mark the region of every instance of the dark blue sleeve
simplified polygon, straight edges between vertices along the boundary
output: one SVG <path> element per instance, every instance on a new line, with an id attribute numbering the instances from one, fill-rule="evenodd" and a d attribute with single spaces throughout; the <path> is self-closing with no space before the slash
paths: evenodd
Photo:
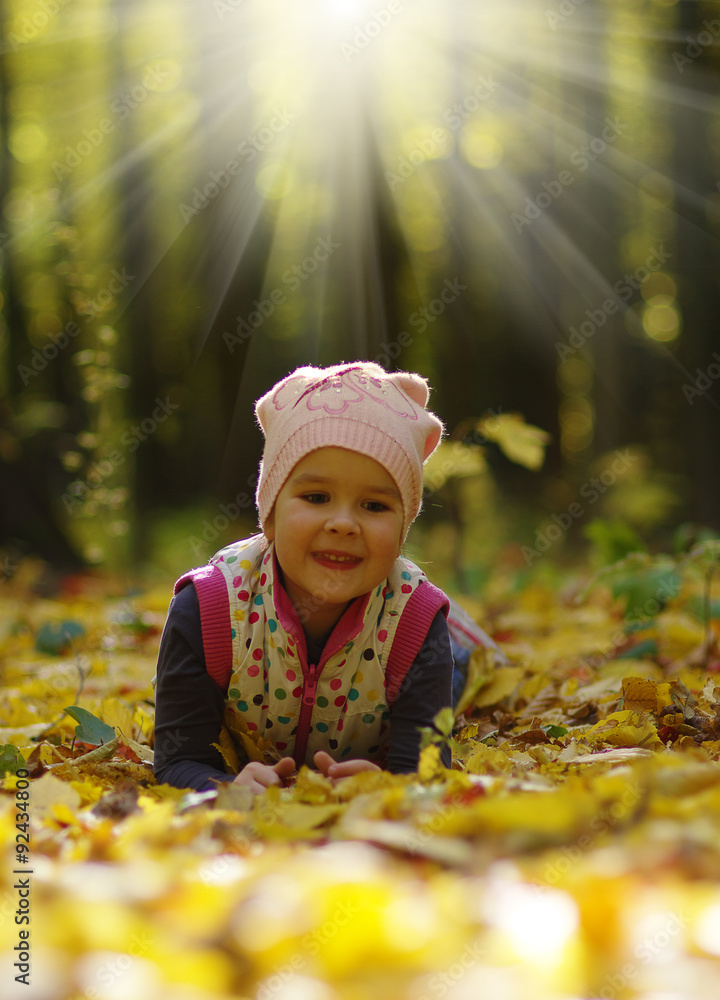
<path id="1" fill-rule="evenodd" d="M 203 647 L 199 603 L 194 586 L 186 585 L 172 600 L 160 645 L 157 669 L 154 772 L 158 782 L 201 791 L 216 788 L 215 780 L 231 781 L 233 776 L 226 774 L 221 754 L 211 745 L 218 742 L 224 714 L 225 697 L 220 688 L 207 672 Z"/>
<path id="2" fill-rule="evenodd" d="M 449 634 L 444 614 L 440 610 L 432 622 L 424 642 L 414 662 L 408 671 L 390 711 L 390 741 L 386 769 L 394 773 L 410 773 L 417 770 L 420 741 L 419 727 L 432 726 L 432 719 L 442 708 L 452 706 L 451 694 L 453 663 Z M 444 767 L 451 767 L 451 750 L 444 746 L 441 757 Z"/>

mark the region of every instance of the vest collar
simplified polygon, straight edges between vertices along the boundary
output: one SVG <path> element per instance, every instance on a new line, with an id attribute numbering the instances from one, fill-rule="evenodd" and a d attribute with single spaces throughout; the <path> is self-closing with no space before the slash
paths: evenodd
<path id="1" fill-rule="evenodd" d="M 363 628 L 365 616 L 373 591 L 354 599 L 342 614 L 325 643 L 320 660 L 321 664 L 359 635 Z M 282 572 L 277 559 L 273 543 L 271 543 L 273 558 L 274 581 L 273 600 L 276 612 L 281 625 L 294 639 L 298 650 L 302 653 L 303 661 L 307 664 L 307 643 L 305 633 L 296 611 L 284 587 Z"/>

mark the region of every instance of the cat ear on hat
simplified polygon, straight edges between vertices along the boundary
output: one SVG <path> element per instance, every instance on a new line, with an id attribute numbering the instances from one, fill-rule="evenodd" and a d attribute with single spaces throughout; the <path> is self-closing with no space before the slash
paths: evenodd
<path id="1" fill-rule="evenodd" d="M 438 419 L 438 426 L 432 428 L 425 440 L 423 456 L 423 462 L 425 462 L 435 450 L 441 440 L 443 432 L 443 427 Z"/>
<path id="2" fill-rule="evenodd" d="M 427 380 L 418 374 L 401 372 L 392 374 L 388 377 L 397 384 L 409 397 L 412 401 L 423 408 L 426 408 L 429 397 L 429 389 Z"/>

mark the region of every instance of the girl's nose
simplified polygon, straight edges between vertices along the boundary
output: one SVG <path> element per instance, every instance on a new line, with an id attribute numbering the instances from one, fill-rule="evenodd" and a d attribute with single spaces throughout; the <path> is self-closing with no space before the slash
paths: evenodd
<path id="1" fill-rule="evenodd" d="M 330 532 L 353 533 L 358 532 L 358 525 L 356 519 L 348 508 L 339 506 L 329 512 L 325 523 L 326 529 Z"/>

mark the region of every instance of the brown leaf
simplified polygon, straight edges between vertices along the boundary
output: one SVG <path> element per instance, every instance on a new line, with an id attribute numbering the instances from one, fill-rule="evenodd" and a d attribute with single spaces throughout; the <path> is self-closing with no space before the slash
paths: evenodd
<path id="1" fill-rule="evenodd" d="M 137 802 L 139 791 L 138 786 L 135 782 L 124 780 L 117 785 L 113 791 L 107 794 L 95 804 L 92 810 L 94 814 L 103 818 L 120 819 L 138 810 Z"/>

